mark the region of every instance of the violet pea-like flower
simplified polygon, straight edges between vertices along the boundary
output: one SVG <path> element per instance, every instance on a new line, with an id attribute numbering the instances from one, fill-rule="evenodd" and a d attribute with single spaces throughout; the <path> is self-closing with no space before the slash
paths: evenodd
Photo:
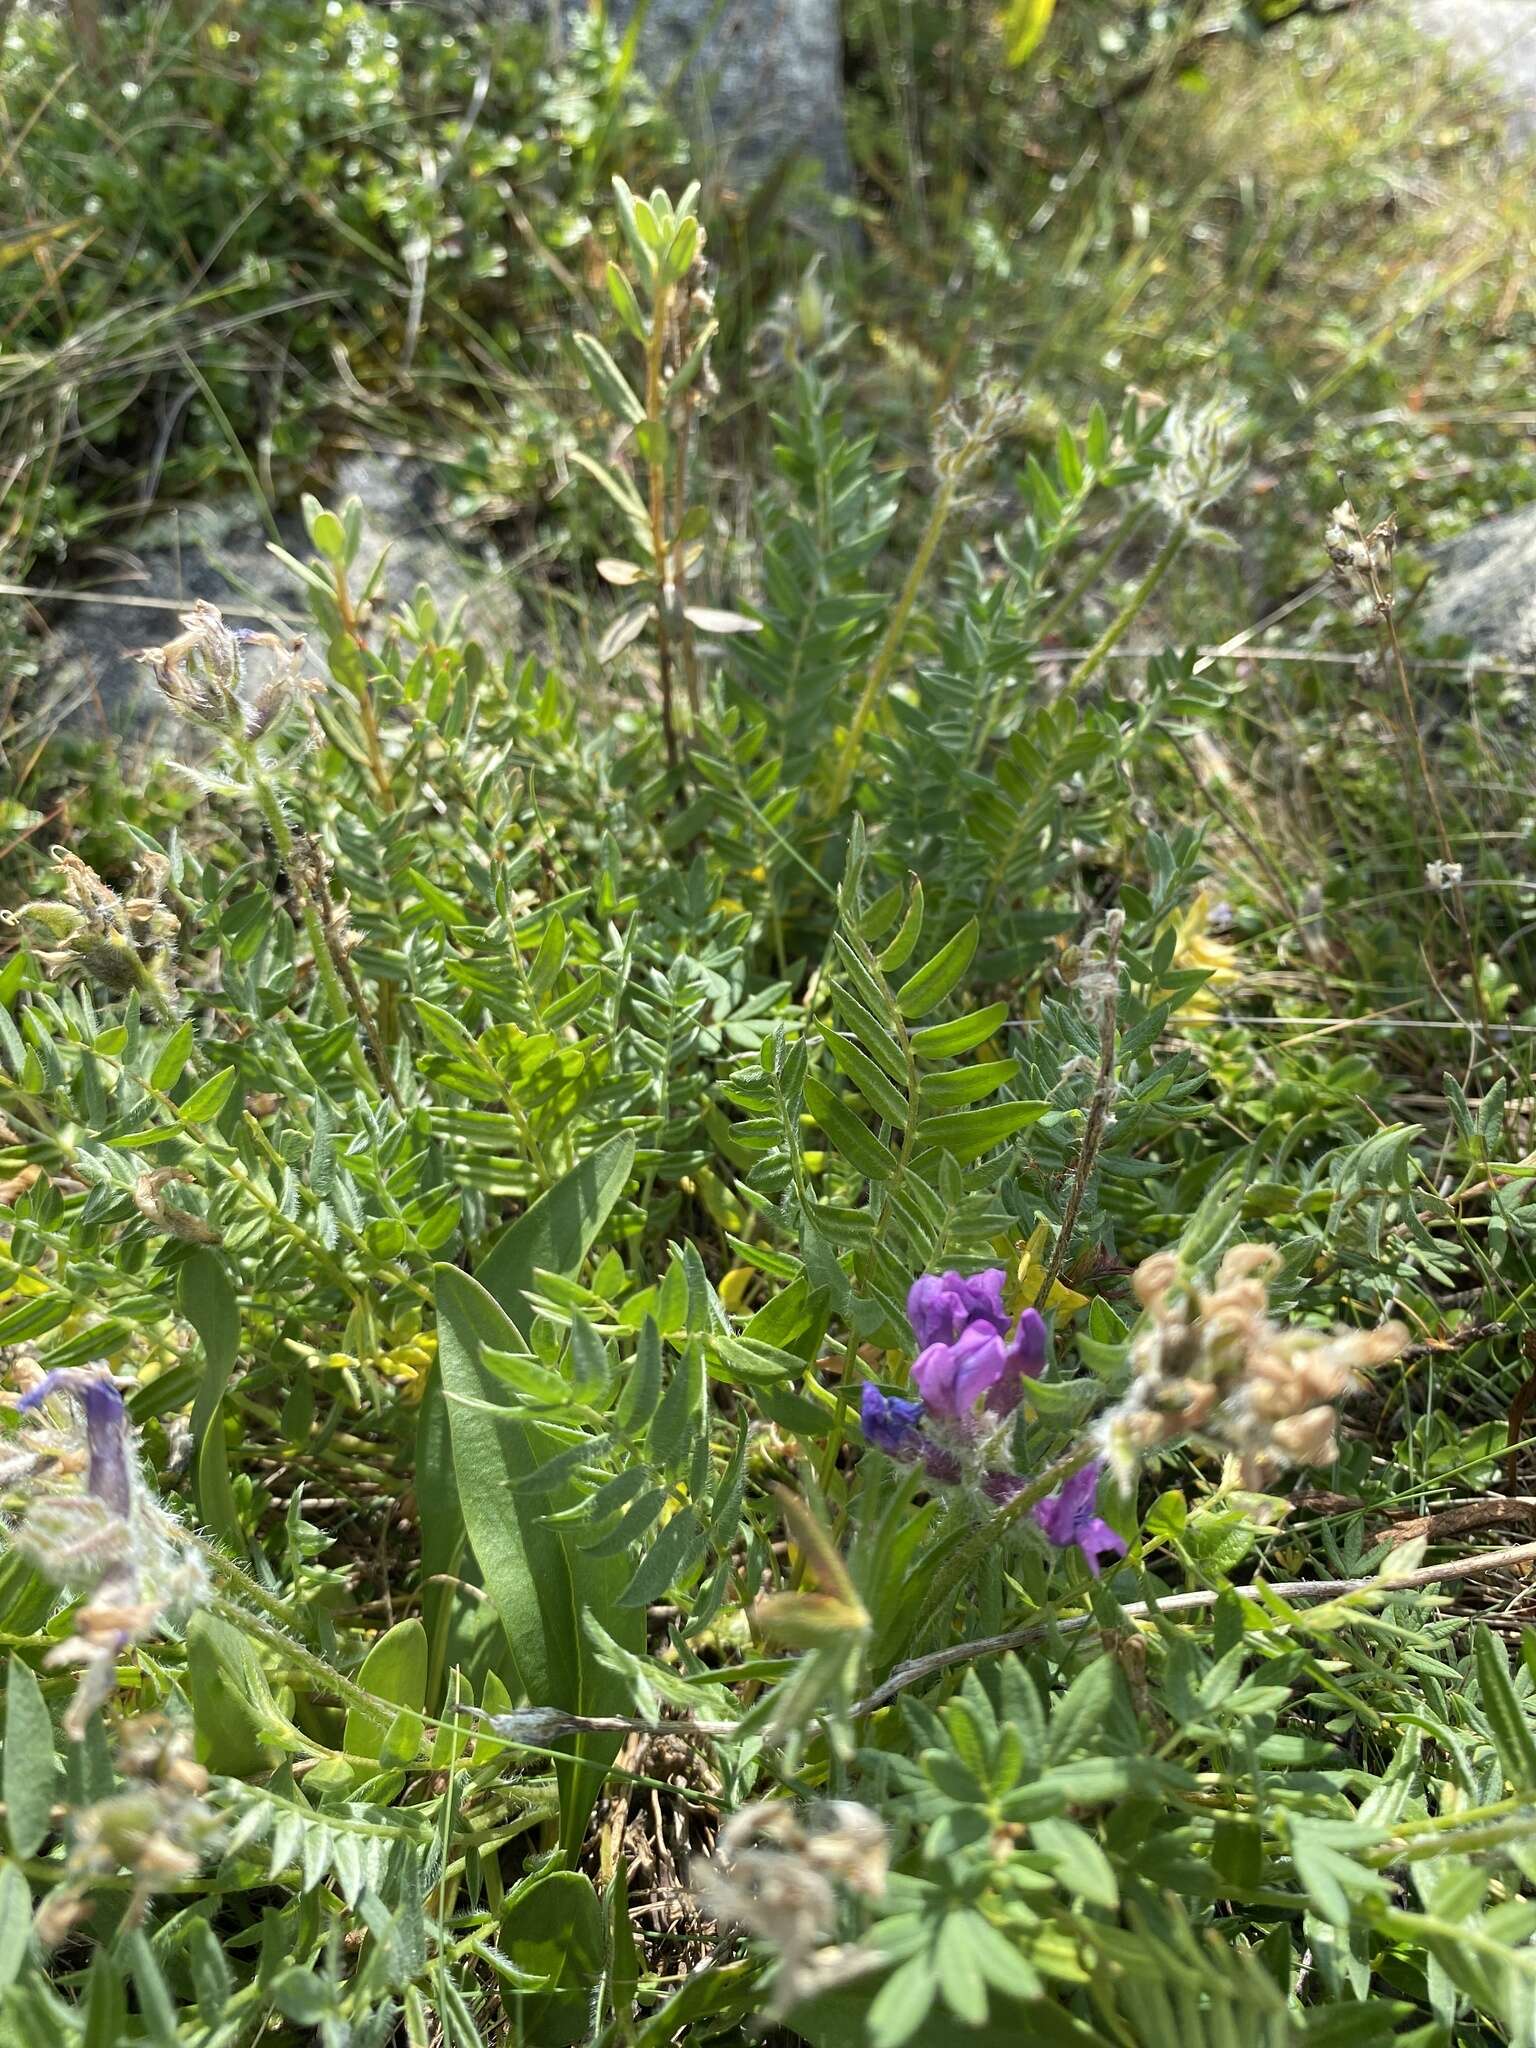
<path id="1" fill-rule="evenodd" d="M 977 1275 L 964 1276 L 954 1271 L 918 1277 L 909 1291 L 907 1304 L 908 1316 L 920 1347 L 957 1341 L 973 1324 L 985 1324 L 1000 1334 L 1007 1330 L 1009 1319 L 1003 1303 L 1005 1276 L 1001 1269 L 989 1269 Z"/>
<path id="2" fill-rule="evenodd" d="M 893 1458 L 910 1461 L 919 1455 L 921 1444 L 919 1425 L 924 1412 L 924 1403 L 886 1394 L 867 1382 L 862 1389 L 860 1415 L 865 1440 Z"/>
<path id="3" fill-rule="evenodd" d="M 1043 1371 L 1046 1358 L 1046 1326 L 1039 1312 L 1031 1307 L 1021 1312 L 1015 1329 L 1004 1344 L 1004 1372 L 988 1394 L 987 1405 L 993 1412 L 1006 1415 L 1019 1405 L 1023 1379 L 1038 1379 Z"/>
<path id="4" fill-rule="evenodd" d="M 912 1380 L 928 1409 L 937 1415 L 957 1419 L 968 1414 L 990 1390 L 1003 1381 L 1008 1368 L 1007 1353 L 1002 1337 L 992 1327 L 978 1323 L 962 1333 L 956 1341 L 931 1343 L 919 1356 L 912 1367 Z"/>
<path id="5" fill-rule="evenodd" d="M 988 1323 L 974 1321 L 955 1341 L 931 1343 L 919 1356 L 912 1369 L 913 1382 L 931 1412 L 956 1419 L 970 1413 L 985 1396 L 986 1407 L 996 1415 L 1008 1415 L 1018 1406 L 1024 1378 L 1038 1378 L 1045 1361 L 1045 1325 L 1036 1311 L 1025 1309 L 1013 1334 L 1006 1337 Z"/>
<path id="6" fill-rule="evenodd" d="M 1096 1511 L 1097 1493 L 1102 1470 L 1101 1460 L 1093 1459 L 1067 1480 L 1057 1491 L 1035 1505 L 1031 1512 L 1035 1523 L 1053 1546 L 1064 1549 L 1075 1546 L 1080 1550 L 1093 1577 L 1099 1577 L 1104 1556 L 1124 1557 L 1127 1544 Z"/>
<path id="7" fill-rule="evenodd" d="M 55 1394 L 67 1394 L 77 1399 L 84 1411 L 88 1456 L 87 1491 L 115 1515 L 126 1522 L 132 1510 L 133 1483 L 129 1425 L 123 1398 L 111 1378 L 104 1374 L 68 1368 L 57 1368 L 49 1372 L 16 1403 L 18 1412 L 29 1413 Z"/>

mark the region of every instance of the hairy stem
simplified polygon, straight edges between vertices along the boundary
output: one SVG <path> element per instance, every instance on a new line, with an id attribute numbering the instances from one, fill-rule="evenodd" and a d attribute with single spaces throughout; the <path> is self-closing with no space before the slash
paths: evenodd
<path id="1" fill-rule="evenodd" d="M 1076 1163 L 1073 1182 L 1052 1254 L 1035 1299 L 1035 1309 L 1043 1308 L 1062 1271 L 1085 1192 L 1103 1137 L 1115 1091 L 1114 1075 L 1118 994 L 1118 956 L 1124 921 L 1123 911 L 1111 911 L 1104 925 L 1106 948 L 1102 970 L 1106 985 L 1099 1016 L 1099 1057 L 1094 1089 Z"/>

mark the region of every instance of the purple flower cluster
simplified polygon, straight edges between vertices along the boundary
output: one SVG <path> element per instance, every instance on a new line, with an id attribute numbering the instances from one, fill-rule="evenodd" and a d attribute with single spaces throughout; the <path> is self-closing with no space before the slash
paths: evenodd
<path id="1" fill-rule="evenodd" d="M 903 1399 L 866 1384 L 861 1397 L 861 1421 L 866 1440 L 893 1458 L 909 1462 L 922 1458 L 932 1478 L 952 1484 L 960 1469 L 953 1447 L 923 1433 L 925 1417 L 955 1426 L 951 1435 L 969 1435 L 986 1415 L 999 1420 L 1018 1407 L 1024 1378 L 1038 1378 L 1045 1364 L 1046 1328 L 1037 1310 L 1025 1308 L 1014 1323 L 1003 1303 L 1005 1276 L 1000 1268 L 969 1276 L 954 1272 L 918 1278 L 908 1294 L 908 1315 L 920 1349 L 911 1375 L 920 1400 Z"/>
<path id="2" fill-rule="evenodd" d="M 928 1412 L 957 1419 L 970 1413 L 983 1398 L 993 1415 L 1006 1415 L 1019 1405 L 1024 1378 L 1038 1379 L 1045 1365 L 1046 1328 L 1035 1308 L 1024 1308 L 1012 1329 L 1003 1301 L 1004 1273 L 998 1268 L 967 1278 L 953 1272 L 917 1279 L 908 1295 L 908 1316 L 921 1349 L 912 1369 L 912 1379 Z"/>
<path id="3" fill-rule="evenodd" d="M 1018 1497 L 1028 1482 L 1014 1473 L 990 1464 L 1001 1422 L 1020 1405 L 1024 1380 L 1039 1378 L 1046 1360 L 1046 1327 L 1037 1310 L 1026 1307 L 1014 1322 L 1003 1304 L 1005 1276 L 1000 1268 L 969 1276 L 951 1272 L 920 1277 L 908 1292 L 907 1312 L 920 1350 L 910 1376 L 920 1399 L 905 1399 L 866 1383 L 861 1395 L 861 1422 L 866 1441 L 896 1461 L 921 1464 L 935 1484 L 958 1484 L 968 1472 L 985 1497 L 1001 1506 Z M 1078 1547 L 1095 1577 L 1105 1556 L 1124 1556 L 1126 1544 L 1096 1512 L 1101 1463 L 1094 1459 L 1031 1510 L 1034 1525 L 1055 1548 Z"/>

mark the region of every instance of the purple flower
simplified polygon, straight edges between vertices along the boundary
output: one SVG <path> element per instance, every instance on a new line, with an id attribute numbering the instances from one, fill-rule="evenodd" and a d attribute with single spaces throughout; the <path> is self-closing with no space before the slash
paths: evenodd
<path id="1" fill-rule="evenodd" d="M 956 1341 L 973 1323 L 987 1324 L 999 1334 L 1007 1330 L 1009 1318 L 1002 1302 L 1005 1277 L 1002 1269 L 992 1269 L 967 1277 L 953 1271 L 919 1277 L 908 1292 L 907 1312 L 920 1348 Z"/>
<path id="2" fill-rule="evenodd" d="M 988 1394 L 987 1405 L 993 1412 L 1004 1415 L 1011 1413 L 1020 1403 L 1023 1379 L 1038 1379 L 1044 1369 L 1046 1353 L 1046 1327 L 1043 1319 L 1035 1308 L 1027 1308 L 1020 1313 L 1016 1328 L 1004 1347 L 1004 1373 Z"/>
<path id="3" fill-rule="evenodd" d="M 987 1392 L 1004 1379 L 1007 1372 L 1007 1352 L 1001 1335 L 988 1324 L 975 1323 L 953 1342 L 933 1342 L 919 1355 L 912 1368 L 912 1379 L 929 1411 L 955 1419 L 967 1415 Z"/>
<path id="4" fill-rule="evenodd" d="M 909 1460 L 917 1456 L 920 1448 L 919 1425 L 924 1412 L 923 1403 L 884 1394 L 874 1385 L 865 1383 L 861 1396 L 861 1425 L 866 1441 L 893 1458 Z"/>
<path id="5" fill-rule="evenodd" d="M 76 1369 L 53 1369 L 17 1402 L 19 1412 L 31 1412 L 56 1393 L 72 1394 L 81 1404 L 85 1415 L 88 1456 L 87 1491 L 114 1514 L 126 1522 L 132 1509 L 133 1483 L 128 1420 L 122 1396 L 109 1376 Z"/>
<path id="6" fill-rule="evenodd" d="M 1062 1549 L 1075 1546 L 1081 1551 L 1094 1578 L 1100 1575 L 1102 1555 L 1125 1556 L 1127 1544 L 1096 1512 L 1097 1491 L 1101 1475 L 1101 1461 L 1093 1459 L 1070 1478 L 1055 1493 L 1038 1503 L 1032 1511 L 1034 1521 L 1052 1545 Z"/>
<path id="7" fill-rule="evenodd" d="M 1039 1378 L 1045 1364 L 1046 1332 L 1043 1320 L 1034 1308 L 1024 1309 L 1009 1335 L 1010 1318 L 1002 1300 L 1006 1277 L 1001 1269 L 991 1269 L 968 1277 L 953 1271 L 918 1278 L 908 1293 L 908 1314 L 922 1351 L 913 1375 L 931 1409 L 953 1417 L 968 1412 L 984 1392 L 991 1412 L 1005 1416 L 1018 1406 L 1024 1378 Z"/>

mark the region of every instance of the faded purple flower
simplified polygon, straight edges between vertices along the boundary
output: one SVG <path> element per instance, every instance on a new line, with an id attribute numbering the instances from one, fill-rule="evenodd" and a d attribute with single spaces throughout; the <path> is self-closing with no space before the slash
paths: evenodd
<path id="1" fill-rule="evenodd" d="M 938 1415 L 953 1418 L 967 1416 L 985 1394 L 1005 1378 L 1008 1357 L 1002 1337 L 991 1325 L 976 1323 L 962 1333 L 956 1341 L 931 1343 L 919 1356 L 912 1367 L 912 1380 L 928 1409 Z"/>
<path id="2" fill-rule="evenodd" d="M 963 1276 L 956 1271 L 918 1277 L 908 1292 L 907 1313 L 920 1347 L 956 1341 L 973 1323 L 984 1323 L 1000 1334 L 1007 1330 L 1009 1319 L 1002 1300 L 1006 1274 L 1000 1269 L 989 1269 L 973 1276 Z"/>
<path id="3" fill-rule="evenodd" d="M 884 1394 L 874 1385 L 865 1383 L 861 1396 L 861 1425 L 866 1441 L 893 1458 L 908 1460 L 915 1458 L 920 1450 L 919 1425 L 924 1412 L 923 1403 Z"/>
<path id="4" fill-rule="evenodd" d="M 1016 1328 L 1004 1347 L 1004 1374 L 988 1393 L 987 1407 L 1001 1416 L 1011 1413 L 1020 1403 L 1023 1379 L 1038 1379 L 1043 1371 L 1046 1357 L 1046 1327 L 1043 1319 L 1035 1308 L 1027 1308 L 1020 1313 Z"/>
<path id="5" fill-rule="evenodd" d="M 1038 1503 L 1032 1511 L 1034 1521 L 1052 1545 L 1062 1549 L 1076 1546 L 1082 1553 L 1094 1578 L 1100 1575 L 1102 1556 L 1124 1557 L 1127 1547 L 1124 1541 L 1096 1512 L 1097 1493 L 1102 1469 L 1101 1460 L 1093 1459 L 1066 1481 L 1056 1492 Z"/>
<path id="6" fill-rule="evenodd" d="M 30 1412 L 57 1393 L 76 1397 L 84 1411 L 88 1454 L 87 1491 L 113 1514 L 126 1522 L 132 1511 L 133 1485 L 129 1424 L 121 1394 L 109 1376 L 77 1369 L 53 1369 L 17 1401 L 18 1412 Z"/>
<path id="7" fill-rule="evenodd" d="M 922 1450 L 922 1463 L 926 1476 L 937 1485 L 952 1486 L 960 1484 L 964 1476 L 960 1459 L 952 1450 L 928 1440 L 924 1440 Z"/>
<path id="8" fill-rule="evenodd" d="M 1000 1508 L 1010 1505 L 1026 1487 L 1028 1483 L 1024 1478 L 1014 1473 L 1005 1471 L 993 1471 L 985 1474 L 981 1482 L 981 1492 L 992 1505 Z"/>

